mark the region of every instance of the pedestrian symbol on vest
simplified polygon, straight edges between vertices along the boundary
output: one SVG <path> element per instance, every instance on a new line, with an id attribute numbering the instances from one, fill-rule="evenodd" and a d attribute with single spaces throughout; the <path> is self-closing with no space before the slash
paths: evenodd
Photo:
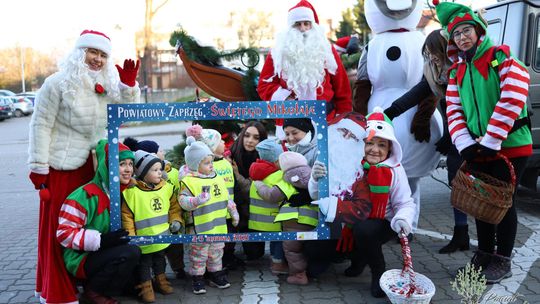
<path id="1" fill-rule="evenodd" d="M 221 195 L 221 190 L 219 188 L 217 184 L 213 184 L 213 188 L 214 196 L 216 196 L 216 197 Z"/>
<path id="2" fill-rule="evenodd" d="M 153 207 L 153 211 L 154 211 L 158 212 L 162 210 L 162 205 L 159 199 L 160 198 L 154 198 L 153 201 L 152 205 Z"/>

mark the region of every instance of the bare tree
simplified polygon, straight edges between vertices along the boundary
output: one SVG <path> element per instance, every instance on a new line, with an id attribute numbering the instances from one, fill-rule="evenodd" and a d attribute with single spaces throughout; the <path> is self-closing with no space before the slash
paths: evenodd
<path id="1" fill-rule="evenodd" d="M 258 11 L 253 8 L 250 8 L 241 14 L 237 27 L 237 31 L 240 47 L 259 47 L 264 39 L 273 39 L 274 27 L 271 21 L 272 12 Z"/>

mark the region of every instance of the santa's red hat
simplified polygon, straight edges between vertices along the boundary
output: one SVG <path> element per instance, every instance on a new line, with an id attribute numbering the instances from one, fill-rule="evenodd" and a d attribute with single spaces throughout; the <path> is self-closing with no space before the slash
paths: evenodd
<path id="1" fill-rule="evenodd" d="M 311 3 L 305 0 L 301 0 L 301 1 L 291 8 L 288 13 L 288 24 L 291 28 L 296 22 L 303 21 L 310 21 L 313 23 L 319 23 L 318 17 L 314 8 Z"/>
<path id="2" fill-rule="evenodd" d="M 346 36 L 338 39 L 336 41 L 334 45 L 335 49 L 339 52 L 344 53 L 347 51 L 347 47 L 350 41 L 351 37 L 352 36 Z"/>
<path id="3" fill-rule="evenodd" d="M 111 53 L 111 42 L 109 37 L 103 33 L 97 31 L 91 30 L 84 30 L 80 35 L 76 43 L 75 48 L 94 48 L 104 52 L 108 55 L 112 54 Z"/>

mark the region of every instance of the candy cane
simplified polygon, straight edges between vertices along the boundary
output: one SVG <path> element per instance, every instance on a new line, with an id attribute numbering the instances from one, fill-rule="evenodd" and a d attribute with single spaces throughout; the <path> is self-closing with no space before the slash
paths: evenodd
<path id="1" fill-rule="evenodd" d="M 406 294 L 406 297 L 410 297 L 414 292 L 414 291 L 418 289 L 416 285 L 415 278 L 415 273 L 413 269 L 412 260 L 410 249 L 407 237 L 402 230 L 399 234 L 401 246 L 401 250 L 404 262 L 403 268 L 401 274 L 403 278 L 407 274 L 409 278 L 409 289 Z"/>

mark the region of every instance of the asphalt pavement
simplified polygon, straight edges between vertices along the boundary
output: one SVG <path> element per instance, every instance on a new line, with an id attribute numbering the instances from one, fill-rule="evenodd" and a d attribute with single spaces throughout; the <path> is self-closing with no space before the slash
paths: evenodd
<path id="1" fill-rule="evenodd" d="M 29 117 L 9 119 L 0 123 L 2 138 L 0 144 L 0 303 L 38 303 L 33 293 L 36 261 L 38 210 L 38 196 L 29 181 L 26 164 L 28 144 L 28 127 Z M 246 266 L 228 273 L 231 287 L 223 290 L 208 287 L 206 295 L 193 295 L 189 279 L 177 280 L 169 269 L 167 274 L 175 290 L 174 294 L 165 296 L 158 294 L 156 303 L 312 303 L 389 303 L 388 299 L 373 299 L 369 291 L 371 276 L 368 268 L 357 278 L 344 277 L 343 272 L 349 265 L 349 261 L 333 264 L 330 270 L 305 286 L 296 286 L 288 284 L 285 276 L 273 276 L 269 269 L 269 250 L 263 259 L 255 262 L 248 262 Z M 438 249 L 448 243 L 453 229 L 453 214 L 449 203 L 450 191 L 446 185 L 430 177 L 424 177 L 421 182 L 422 200 L 419 228 L 411 245 L 412 258 L 415 271 L 424 274 L 432 280 L 437 289 L 431 303 L 459 303 L 461 298 L 451 287 L 450 283 L 457 269 L 469 261 L 473 254 L 473 250 L 446 254 L 437 254 Z M 540 197 L 532 195 L 519 198 L 517 205 L 519 218 L 518 231 L 513 258 L 513 276 L 487 288 L 484 294 L 483 303 L 540 303 L 540 234 Z M 164 145 L 171 146 L 178 142 L 177 132 L 186 126 L 182 122 L 178 125 L 157 127 L 153 134 L 148 134 L 133 127 L 125 128 L 121 131 L 132 136 L 148 138 L 156 132 L 171 136 Z M 388 269 L 401 268 L 401 258 L 400 245 L 392 241 L 383 246 Z M 474 222 L 469 218 L 470 233 L 474 250 L 476 237 Z M 446 170 L 438 169 L 433 176 L 446 183 Z M 138 303 L 135 298 L 123 297 L 121 303 Z M 243 256 L 239 245 L 238 255 Z"/>

